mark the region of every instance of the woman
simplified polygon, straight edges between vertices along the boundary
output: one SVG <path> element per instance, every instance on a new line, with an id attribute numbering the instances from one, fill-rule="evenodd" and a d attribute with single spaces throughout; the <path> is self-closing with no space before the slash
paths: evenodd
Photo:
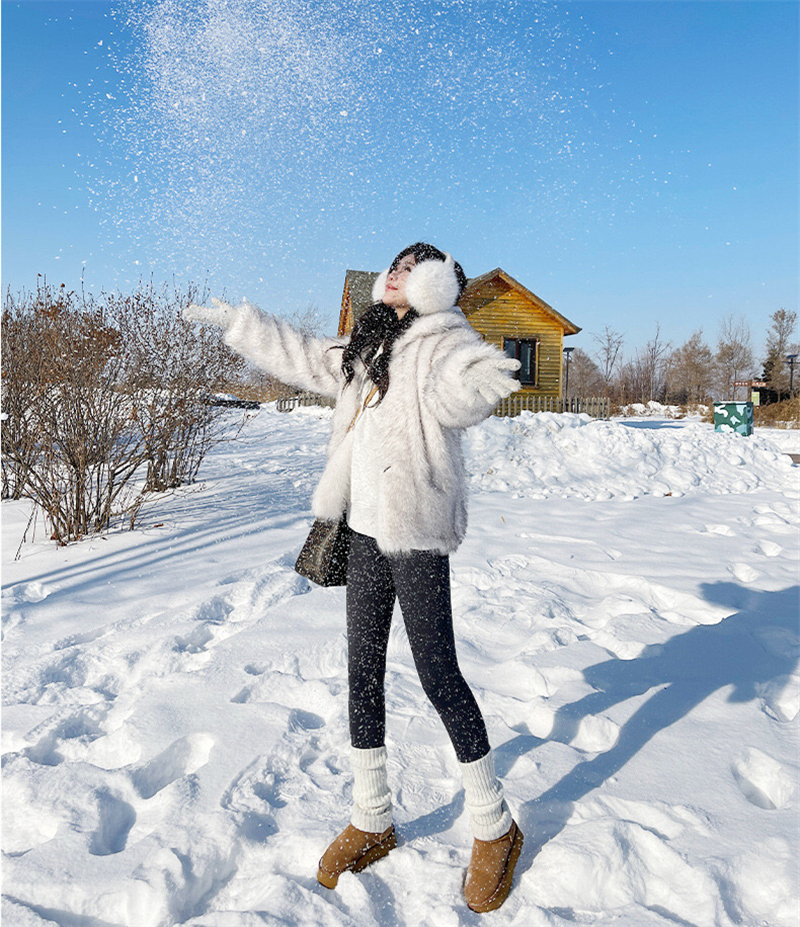
<path id="1" fill-rule="evenodd" d="M 373 291 L 374 304 L 357 323 L 349 339 L 316 339 L 300 333 L 278 318 L 266 316 L 247 303 L 235 308 L 215 300 L 213 308 L 189 307 L 186 319 L 223 326 L 227 343 L 255 364 L 286 383 L 336 399 L 326 466 L 311 503 L 316 517 L 337 521 L 345 511 L 352 531 L 347 577 L 349 708 L 354 805 L 350 823 L 320 859 L 318 880 L 333 889 L 343 871 L 360 871 L 396 847 L 386 768 L 384 678 L 390 625 L 395 598 L 399 600 L 415 663 L 424 689 L 442 719 L 460 764 L 475 840 L 465 885 L 465 900 L 479 913 L 499 908 L 507 896 L 523 838 L 504 801 L 482 715 L 458 665 L 453 634 L 448 556 L 462 542 L 467 525 L 466 478 L 461 448 L 462 430 L 488 417 L 497 402 L 519 387 L 512 374 L 520 364 L 481 340 L 456 305 L 467 279 L 454 259 L 430 245 L 418 242 L 402 251 L 376 281 Z"/>

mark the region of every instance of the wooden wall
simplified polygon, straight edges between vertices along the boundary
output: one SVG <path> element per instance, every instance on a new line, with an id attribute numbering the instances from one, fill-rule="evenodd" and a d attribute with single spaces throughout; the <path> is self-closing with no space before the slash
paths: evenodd
<path id="1" fill-rule="evenodd" d="M 549 313 L 542 310 L 523 294 L 507 286 L 498 289 L 504 290 L 496 295 L 482 289 L 473 296 L 467 294 L 459 304 L 472 326 L 483 335 L 486 341 L 495 344 L 502 349 L 504 338 L 535 338 L 539 341 L 538 350 L 538 382 L 536 387 L 523 387 L 520 392 L 557 397 L 561 395 L 563 325 Z"/>

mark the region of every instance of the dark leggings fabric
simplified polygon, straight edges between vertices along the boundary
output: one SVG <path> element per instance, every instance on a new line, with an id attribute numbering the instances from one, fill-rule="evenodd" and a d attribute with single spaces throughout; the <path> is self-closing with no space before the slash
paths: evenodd
<path id="1" fill-rule="evenodd" d="M 460 762 L 473 762 L 490 752 L 487 732 L 479 707 L 458 666 L 453 628 L 450 592 L 449 558 L 432 551 L 414 551 L 401 557 L 388 557 L 380 552 L 374 539 L 352 532 L 347 576 L 347 613 L 350 729 L 352 746 L 365 749 L 383 746 L 385 738 L 385 710 L 384 683 L 388 642 L 395 597 L 399 601 L 416 668 L 425 692 L 442 719 Z"/>

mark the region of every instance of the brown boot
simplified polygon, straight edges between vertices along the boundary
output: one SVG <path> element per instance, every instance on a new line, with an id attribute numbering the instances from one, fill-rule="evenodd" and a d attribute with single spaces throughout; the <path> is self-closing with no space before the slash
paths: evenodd
<path id="1" fill-rule="evenodd" d="M 359 872 L 371 864 L 385 856 L 397 845 L 394 824 L 381 834 L 364 832 L 350 824 L 329 846 L 319 863 L 318 880 L 323 886 L 332 889 L 336 887 L 340 875 L 346 871 Z"/>
<path id="2" fill-rule="evenodd" d="M 491 841 L 474 840 L 472 855 L 466 878 L 464 890 L 465 898 L 470 909 L 478 913 L 484 913 L 498 909 L 505 902 L 510 890 L 514 871 L 523 843 L 523 835 L 513 821 L 510 830 L 503 836 Z"/>

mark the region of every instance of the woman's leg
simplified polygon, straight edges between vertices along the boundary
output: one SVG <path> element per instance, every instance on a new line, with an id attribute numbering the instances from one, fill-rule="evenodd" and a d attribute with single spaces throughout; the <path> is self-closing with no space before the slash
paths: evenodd
<path id="1" fill-rule="evenodd" d="M 490 749 L 484 721 L 473 694 L 463 677 L 458 664 L 453 628 L 450 588 L 449 557 L 430 551 L 413 551 L 408 555 L 390 558 L 392 573 L 416 667 L 425 692 L 442 719 L 460 762 L 467 763 L 475 761 L 486 755 Z"/>
<path id="2" fill-rule="evenodd" d="M 352 825 L 360 831 L 382 834 L 392 823 L 391 799 L 386 770 L 384 684 L 387 646 L 395 597 L 394 586 L 388 564 L 372 538 L 353 532 L 348 563 L 347 608 L 349 701 L 351 744 L 351 763 L 354 777 Z"/>
<path id="3" fill-rule="evenodd" d="M 387 647 L 395 598 L 395 588 L 388 562 L 378 549 L 374 539 L 354 532 L 351 539 L 348 567 L 346 597 L 348 648 L 349 706 L 350 735 L 353 747 L 360 749 L 372 749 L 385 746 L 385 708 L 384 685 Z"/>
<path id="4" fill-rule="evenodd" d="M 465 799 L 475 838 L 464 890 L 469 908 L 481 913 L 497 909 L 507 898 L 523 838 L 504 801 L 502 785 L 497 778 L 484 722 L 477 704 L 458 667 L 453 630 L 448 558 L 431 552 L 415 551 L 410 556 L 391 559 L 393 575 L 416 665 L 424 688 L 445 724 L 459 759 L 464 783 Z"/>
<path id="5" fill-rule="evenodd" d="M 473 694 L 463 677 L 458 664 L 453 627 L 450 587 L 449 558 L 431 551 L 413 551 L 409 556 L 391 559 L 392 571 L 416 666 L 426 693 L 442 719 L 450 737 L 462 770 L 466 801 L 476 839 L 491 840 L 508 833 L 512 820 L 503 797 L 503 788 L 495 774 L 494 763 L 483 718 Z"/>
<path id="6" fill-rule="evenodd" d="M 386 767 L 384 679 L 387 647 L 395 594 L 390 572 L 373 539 L 353 532 L 351 537 L 346 594 L 347 609 L 349 699 L 352 768 L 353 772 L 353 808 L 350 823 L 331 843 L 320 860 L 317 878 L 327 888 L 335 888 L 341 875 L 347 871 L 358 872 L 389 853 L 396 845 Z"/>

